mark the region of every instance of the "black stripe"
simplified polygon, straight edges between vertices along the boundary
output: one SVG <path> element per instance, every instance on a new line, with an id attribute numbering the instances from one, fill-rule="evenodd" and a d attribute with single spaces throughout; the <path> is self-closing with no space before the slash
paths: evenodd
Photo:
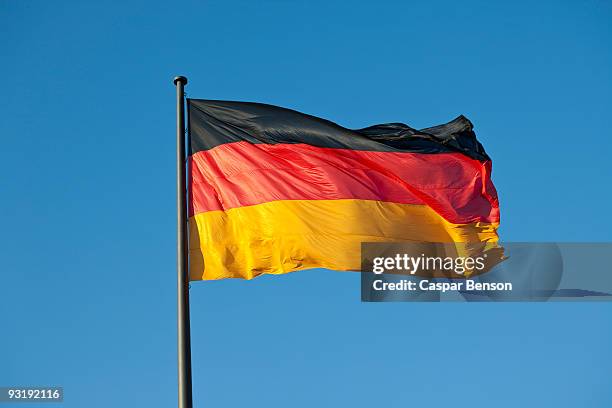
<path id="1" fill-rule="evenodd" d="M 355 150 L 428 153 L 458 152 L 481 161 L 491 160 L 476 138 L 472 123 L 462 115 L 447 124 L 424 129 L 416 130 L 402 123 L 383 124 L 354 130 L 344 128 L 330 121 L 288 109 L 259 103 L 188 99 L 189 119 L 190 154 L 210 149 L 222 144 L 241 141 L 253 143 L 276 144 L 282 143 L 291 144 L 302 143 L 320 147 L 351 149 Z"/>

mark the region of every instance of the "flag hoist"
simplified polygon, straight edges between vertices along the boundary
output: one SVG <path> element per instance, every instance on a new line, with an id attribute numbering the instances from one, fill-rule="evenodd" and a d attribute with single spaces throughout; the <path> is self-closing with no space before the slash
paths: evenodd
<path id="1" fill-rule="evenodd" d="M 327 120 L 286 108 L 258 103 L 194 99 L 184 99 L 184 88 L 187 78 L 175 77 L 177 104 L 177 229 L 179 408 L 192 408 L 189 310 L 189 281 L 231 278 L 251 279 L 264 274 L 281 274 L 312 268 L 339 270 L 359 270 L 361 242 L 473 243 L 478 248 L 498 245 L 499 205 L 496 191 L 491 179 L 491 160 L 475 135 L 472 124 L 464 115 L 442 125 L 418 130 L 402 123 L 386 123 L 359 129 L 349 129 Z M 188 131 L 185 135 L 185 109 L 188 114 Z"/>

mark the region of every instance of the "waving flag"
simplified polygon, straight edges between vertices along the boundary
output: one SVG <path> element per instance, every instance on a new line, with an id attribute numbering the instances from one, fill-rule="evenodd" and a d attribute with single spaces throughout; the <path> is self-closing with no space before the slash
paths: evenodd
<path id="1" fill-rule="evenodd" d="M 356 130 L 344 128 L 332 122 L 285 108 L 256 103 L 188 99 L 189 132 L 188 184 L 189 196 L 189 271 L 191 280 L 234 278 L 250 279 L 262 274 L 279 274 L 316 267 L 338 270 L 360 270 L 360 243 L 365 242 L 497 242 L 499 211 L 497 195 L 491 180 L 491 162 L 483 147 L 476 139 L 471 122 L 462 116 L 444 125 L 418 130 L 401 123 L 382 124 Z"/>

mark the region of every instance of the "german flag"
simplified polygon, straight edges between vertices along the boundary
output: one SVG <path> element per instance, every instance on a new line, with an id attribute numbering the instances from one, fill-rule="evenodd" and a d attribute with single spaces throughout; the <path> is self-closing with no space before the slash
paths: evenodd
<path id="1" fill-rule="evenodd" d="M 471 122 L 462 116 L 444 125 L 418 130 L 401 123 L 382 124 L 356 130 L 347 129 L 327 120 L 279 107 L 256 103 L 188 99 L 189 142 L 188 175 L 189 205 L 189 258 L 190 280 L 233 278 L 251 279 L 261 274 L 281 274 L 309 268 L 326 268 L 336 270 L 360 270 L 360 243 L 367 242 L 458 242 L 496 243 L 499 212 L 497 195 L 491 180 L 491 161 L 474 134 Z"/>

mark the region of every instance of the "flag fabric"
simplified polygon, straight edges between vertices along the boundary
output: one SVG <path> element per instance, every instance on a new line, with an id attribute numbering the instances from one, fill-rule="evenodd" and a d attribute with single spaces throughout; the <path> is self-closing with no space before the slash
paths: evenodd
<path id="1" fill-rule="evenodd" d="M 461 242 L 496 243 L 498 239 L 499 209 L 497 194 L 491 179 L 491 160 L 474 134 L 472 123 L 463 115 L 444 125 L 417 130 L 401 123 L 382 124 L 356 130 L 348 129 L 326 120 L 281 107 L 256 103 L 188 99 L 189 156 L 188 161 L 189 226 L 189 267 L 191 280 L 234 278 L 250 279 L 263 274 L 279 274 L 317 267 L 338 270 L 359 270 L 361 242 Z"/>

